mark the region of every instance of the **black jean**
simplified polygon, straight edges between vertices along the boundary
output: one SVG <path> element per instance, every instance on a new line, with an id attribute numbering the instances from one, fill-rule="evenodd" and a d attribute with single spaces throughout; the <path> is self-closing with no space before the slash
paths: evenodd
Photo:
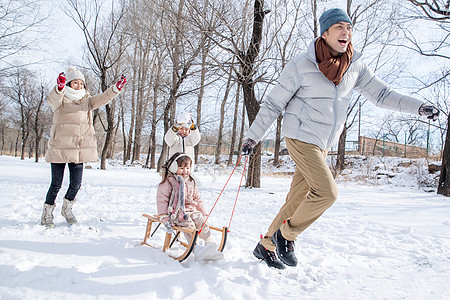
<path id="1" fill-rule="evenodd" d="M 61 188 L 63 180 L 65 167 L 66 163 L 51 163 L 51 169 L 52 181 L 49 189 L 47 194 L 45 203 L 50 205 L 54 204 L 58 193 Z M 74 200 L 81 186 L 83 171 L 83 163 L 77 163 L 79 164 L 72 163 L 68 163 L 69 173 L 69 186 L 66 193 L 65 198 L 71 201 Z"/>

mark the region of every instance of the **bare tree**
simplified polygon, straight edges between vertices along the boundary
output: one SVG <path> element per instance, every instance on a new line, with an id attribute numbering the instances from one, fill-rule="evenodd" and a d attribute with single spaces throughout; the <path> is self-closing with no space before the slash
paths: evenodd
<path id="1" fill-rule="evenodd" d="M 374 71 L 380 70 L 390 65 L 389 72 L 385 72 L 392 78 L 400 72 L 396 62 L 390 52 L 390 48 L 394 40 L 399 40 L 399 32 L 391 28 L 396 28 L 392 22 L 398 13 L 399 5 L 385 0 L 381 0 L 359 3 L 355 3 L 351 0 L 347 0 L 347 13 L 351 18 L 355 32 L 358 37 L 357 41 L 352 40 L 357 50 L 363 53 L 373 51 L 372 49 L 376 49 L 374 54 L 368 63 Z M 350 102 L 347 112 L 347 118 L 343 130 L 339 136 L 335 169 L 339 172 L 345 169 L 345 144 L 348 132 L 356 122 L 359 116 L 359 108 L 368 101 L 355 93 Z M 358 108 L 358 103 L 362 104 Z"/>
<path id="2" fill-rule="evenodd" d="M 17 106 L 17 110 L 19 115 L 16 121 L 19 125 L 20 129 L 21 149 L 21 159 L 25 159 L 25 150 L 31 129 L 32 103 L 32 98 L 31 73 L 27 70 L 23 68 L 18 68 L 9 78 L 8 86 L 3 93 Z M 18 144 L 19 134 L 17 139 L 16 145 Z"/>
<path id="3" fill-rule="evenodd" d="M 0 31 L 0 73 L 4 73 L 19 67 L 23 67 L 30 63 L 18 62 L 17 57 L 25 54 L 29 54 L 29 50 L 36 50 L 36 45 L 45 34 L 42 25 L 49 15 L 41 13 L 40 6 L 40 1 L 36 0 L 6 0 L 1 2 L 0 7 L 0 23 L 2 27 Z"/>
<path id="4" fill-rule="evenodd" d="M 149 84 L 151 87 L 151 78 L 147 78 L 149 74 L 148 69 L 151 64 L 153 59 L 150 55 L 150 43 L 140 43 L 139 47 L 138 74 L 136 79 L 137 83 L 136 112 L 134 139 L 133 153 L 131 161 L 139 160 L 141 144 L 142 132 L 144 125 L 145 118 L 147 117 L 148 107 L 151 99 L 150 97 L 151 89 L 146 89 Z"/>
<path id="5" fill-rule="evenodd" d="M 228 166 L 232 164 L 233 162 L 233 156 L 236 142 L 237 132 L 236 133 L 238 118 L 239 111 L 240 95 L 240 87 L 237 83 L 237 90 L 235 98 L 235 102 L 233 118 L 233 123 L 231 133 L 231 138 L 229 155 L 227 164 Z"/>
<path id="6" fill-rule="evenodd" d="M 190 74 L 190 70 L 194 63 L 201 49 L 201 44 L 198 37 L 189 34 L 189 28 L 193 29 L 188 22 L 184 11 L 187 0 L 180 0 L 175 3 L 164 1 L 161 5 L 164 9 L 164 13 L 167 17 L 162 19 L 166 27 L 161 38 L 161 45 L 164 45 L 170 59 L 172 77 L 170 85 L 168 98 L 165 104 L 163 116 L 164 133 L 169 130 L 170 121 L 174 119 L 177 99 L 182 96 L 193 92 L 191 90 L 180 93 L 180 88 L 183 83 Z M 161 168 L 167 155 L 167 146 L 164 142 L 162 151 L 158 161 L 157 170 Z"/>
<path id="7" fill-rule="evenodd" d="M 150 168 L 154 169 L 157 166 L 155 165 L 156 159 L 156 154 L 157 146 L 156 139 L 157 125 L 162 117 L 162 114 L 159 118 L 157 115 L 157 110 L 159 106 L 160 98 L 160 90 L 162 85 L 163 75 L 163 65 L 166 59 L 167 53 L 162 52 L 157 50 L 155 54 L 156 58 L 156 62 L 153 71 L 154 76 L 153 89 L 152 117 L 151 126 L 151 132 L 149 145 L 150 163 Z M 147 164 L 148 166 L 148 159 Z"/>
<path id="8" fill-rule="evenodd" d="M 202 105 L 207 81 L 206 78 L 210 66 L 208 64 L 208 56 L 213 47 L 211 40 L 209 38 L 209 34 L 216 23 L 217 15 L 213 13 L 216 8 L 214 1 L 204 1 L 204 5 L 200 6 L 198 1 L 190 1 L 189 7 L 192 15 L 200 15 L 202 18 L 193 18 L 201 36 L 200 41 L 201 70 L 200 73 L 200 85 L 197 99 L 196 120 L 197 127 L 201 132 L 202 122 Z M 199 151 L 200 143 L 195 146 L 195 155 L 194 159 L 197 164 Z"/>
<path id="9" fill-rule="evenodd" d="M 40 143 L 42 139 L 45 129 L 48 129 L 51 121 L 49 117 L 48 107 L 44 105 L 46 97 L 45 88 L 43 84 L 35 89 L 33 97 L 35 98 L 35 101 L 33 109 L 32 108 L 34 121 L 33 128 L 35 140 L 35 162 L 39 162 L 40 152 Z"/>
<path id="10" fill-rule="evenodd" d="M 219 164 L 220 162 L 220 158 L 223 141 L 223 130 L 225 119 L 225 111 L 226 105 L 232 85 L 232 73 L 230 69 L 227 82 L 226 84 L 224 96 L 221 104 L 220 113 L 219 127 L 218 132 L 217 144 L 215 155 L 215 164 Z"/>
<path id="11" fill-rule="evenodd" d="M 301 19 L 301 9 L 303 2 L 299 1 L 281 0 L 275 5 L 273 16 L 273 29 L 275 32 L 273 35 L 276 52 L 274 55 L 280 59 L 274 61 L 275 72 L 273 72 L 272 80 L 270 81 L 275 81 L 273 78 L 277 78 L 289 60 L 294 55 L 298 52 L 300 39 L 305 38 L 300 25 Z M 281 146 L 281 134 L 283 114 L 280 114 L 276 121 L 275 144 L 273 166 L 279 166 L 279 155 Z M 314 12 L 317 6 L 316 1 L 312 1 L 312 6 Z M 314 30 L 317 30 L 315 22 L 314 23 Z"/>
<path id="12" fill-rule="evenodd" d="M 158 90 L 160 86 L 158 82 L 162 75 L 161 70 L 164 66 L 161 60 L 162 56 L 165 51 L 160 43 L 159 34 L 162 33 L 162 13 L 158 14 L 159 11 L 164 11 L 165 7 L 160 7 L 161 3 L 157 1 L 132 0 L 129 4 L 129 12 L 126 18 L 127 26 L 127 31 L 132 42 L 134 50 L 130 62 L 133 69 L 131 107 L 131 116 L 126 155 L 128 160 L 131 152 L 131 162 L 138 160 L 140 156 L 145 123 L 149 118 L 149 112 L 151 108 L 155 109 L 151 112 L 152 122 L 156 120 L 157 114 L 156 110 L 159 106 L 152 106 L 152 104 L 158 103 L 158 92 L 154 87 L 155 83 Z M 147 154 L 147 160 L 148 162 L 151 150 Z M 149 148 L 152 147 L 151 137 Z"/>
<path id="13" fill-rule="evenodd" d="M 251 125 L 255 119 L 260 107 L 259 106 L 259 102 L 256 98 L 254 86 L 253 74 L 255 73 L 255 64 L 260 50 L 260 46 L 262 41 L 263 23 L 265 15 L 271 11 L 264 9 L 264 0 L 254 0 L 253 29 L 250 42 L 246 50 L 238 53 L 238 58 L 240 65 L 240 71 L 238 74 L 238 80 L 243 89 L 244 101 L 246 107 L 249 124 Z M 261 160 L 261 143 L 258 143 L 253 154 L 250 159 L 247 182 L 246 186 L 260 188 Z"/>
<path id="14" fill-rule="evenodd" d="M 77 25 L 83 32 L 90 57 L 92 60 L 92 68 L 94 72 L 100 80 L 100 86 L 102 92 L 106 91 L 109 82 L 119 78 L 114 76 L 108 77 L 108 71 L 116 64 L 120 61 L 125 50 L 124 37 L 119 31 L 121 23 L 126 11 L 123 5 L 117 11 L 112 7 L 111 12 L 106 20 L 102 20 L 103 3 L 98 0 L 66 0 L 69 8 L 64 11 Z M 111 145 L 114 127 L 115 106 L 113 102 L 105 106 L 107 122 L 106 136 L 105 141 L 101 155 L 101 169 L 106 169 L 106 162 L 108 150 Z"/>
<path id="15" fill-rule="evenodd" d="M 438 0 L 425 0 L 421 1 L 413 0 L 407 0 L 418 9 L 413 14 L 413 18 L 418 18 L 431 21 L 437 25 L 442 34 L 442 39 L 430 40 L 424 44 L 419 42 L 415 37 L 413 33 L 406 28 L 403 28 L 407 39 L 409 40 L 411 46 L 405 46 L 425 56 L 430 56 L 446 60 L 450 59 L 448 52 L 449 44 L 448 39 L 450 36 L 450 9 L 448 1 Z M 444 144 L 444 148 L 442 156 L 442 164 L 437 193 L 449 197 L 450 195 L 450 134 L 448 128 L 450 128 L 450 118 L 448 118 L 448 110 L 446 110 L 447 118 L 447 131 Z M 443 72 L 441 77 L 426 85 L 425 87 L 429 87 L 439 82 L 447 79 L 450 74 L 450 71 L 447 69 Z M 444 104 L 447 97 L 443 99 L 437 99 L 436 104 L 443 111 Z"/>
<path id="16" fill-rule="evenodd" d="M 6 142 L 6 130 L 9 126 L 10 121 L 9 120 L 6 115 L 5 111 L 6 111 L 7 104 L 4 98 L 0 96 L 0 128 L 1 140 L 0 155 L 1 157 L 4 153 L 5 146 Z"/>
<path id="17" fill-rule="evenodd" d="M 137 79 L 138 70 L 137 63 L 138 49 L 137 44 L 139 43 L 136 39 L 133 52 L 134 54 L 130 62 L 132 70 L 132 76 L 130 84 L 131 94 L 131 98 L 130 105 L 131 103 L 130 114 L 129 128 L 128 135 L 128 139 L 125 133 L 125 129 L 123 130 L 124 134 L 123 138 L 124 140 L 124 164 L 131 158 L 132 147 L 133 141 L 133 136 L 136 119 L 136 100 L 137 82 L 136 77 Z"/>
<path id="18" fill-rule="evenodd" d="M 251 18 L 252 32 L 248 39 L 248 44 L 246 44 L 246 30 L 247 20 L 251 19 L 247 17 L 248 4 L 244 8 L 243 18 L 237 20 L 242 23 L 240 26 L 236 24 L 235 10 L 231 10 L 222 16 L 221 21 L 228 32 L 215 30 L 214 36 L 210 36 L 214 43 L 226 51 L 230 53 L 237 59 L 239 68 L 234 68 L 238 83 L 242 87 L 249 123 L 252 124 L 259 110 L 259 102 L 256 98 L 255 91 L 255 83 L 254 76 L 260 63 L 261 62 L 257 62 L 263 37 L 263 27 L 264 17 L 270 11 L 264 9 L 264 0 L 254 0 L 253 13 Z M 255 148 L 250 160 L 248 171 L 247 186 L 256 187 L 260 187 L 260 173 L 261 155 L 260 151 L 261 147 L 259 143 Z"/>

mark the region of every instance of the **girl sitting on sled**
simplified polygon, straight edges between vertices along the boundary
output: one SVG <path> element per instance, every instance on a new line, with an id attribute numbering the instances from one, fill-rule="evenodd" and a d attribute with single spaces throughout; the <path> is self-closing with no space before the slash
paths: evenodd
<path id="1" fill-rule="evenodd" d="M 194 179 L 191 175 L 191 168 L 192 162 L 190 157 L 186 153 L 178 152 L 171 156 L 165 164 L 162 170 L 162 180 L 158 187 L 156 199 L 157 201 L 157 212 L 166 228 L 169 232 L 173 230 L 172 225 L 183 227 L 195 230 L 200 230 L 199 237 L 205 241 L 205 246 L 196 245 L 194 249 L 194 254 L 197 260 L 219 260 L 223 258 L 223 253 L 216 251 L 217 247 L 211 240 L 209 226 L 206 224 L 201 228 L 207 217 L 207 213 L 199 193 Z M 186 239 L 190 240 L 190 234 L 185 233 Z"/>

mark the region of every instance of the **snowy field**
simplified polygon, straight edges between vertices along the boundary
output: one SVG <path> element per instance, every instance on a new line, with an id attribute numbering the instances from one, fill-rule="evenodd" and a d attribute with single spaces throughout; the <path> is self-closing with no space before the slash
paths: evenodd
<path id="1" fill-rule="evenodd" d="M 60 212 L 68 175 L 56 203 L 55 218 L 56 229 L 47 229 L 39 225 L 43 202 L 50 182 L 50 167 L 48 163 L 2 156 L 0 162 L 0 299 L 281 299 L 450 299 L 450 199 L 410 186 L 415 180 L 406 169 L 392 180 L 378 180 L 376 185 L 348 180 L 338 181 L 339 195 L 335 204 L 296 240 L 296 249 L 299 265 L 282 271 L 271 269 L 251 255 L 254 247 L 283 203 L 290 184 L 290 177 L 263 176 L 261 189 L 241 189 L 232 221 L 224 260 L 210 263 L 198 262 L 193 259 L 180 263 L 170 258 L 160 250 L 141 245 L 145 230 L 146 221 L 141 214 L 156 212 L 155 196 L 160 177 L 154 170 L 116 165 L 108 165 L 108 170 L 99 170 L 97 164 L 91 164 L 94 169 L 85 169 L 82 186 L 73 209 L 79 223 L 71 226 L 67 225 Z M 211 208 L 225 183 L 231 170 L 213 166 L 199 165 L 200 192 L 207 207 Z M 209 223 L 218 227 L 228 226 L 240 178 L 239 172 L 232 177 L 211 216 Z M 357 171 L 347 173 L 349 179 L 358 177 Z"/>

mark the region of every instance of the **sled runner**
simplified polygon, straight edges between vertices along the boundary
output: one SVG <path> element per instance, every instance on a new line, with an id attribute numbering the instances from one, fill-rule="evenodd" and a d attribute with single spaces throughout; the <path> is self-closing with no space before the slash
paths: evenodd
<path id="1" fill-rule="evenodd" d="M 239 159 L 211 209 L 199 231 L 198 230 L 190 229 L 177 226 L 172 226 L 174 232 L 170 233 L 164 230 L 165 234 L 163 245 L 162 247 L 164 252 L 167 252 L 170 257 L 181 262 L 187 258 L 193 251 L 199 234 L 202 230 L 211 214 L 230 179 L 244 154 L 242 154 Z M 164 228 L 165 227 L 159 215 L 153 215 L 143 214 L 144 217 L 148 219 L 145 233 L 144 240 L 141 244 L 153 247 L 157 247 L 155 242 L 156 238 L 152 238 L 161 225 L 162 223 Z M 240 183 L 238 187 L 236 196 L 228 227 L 224 227 L 220 228 L 209 225 L 210 230 L 217 231 L 222 233 L 220 244 L 217 250 L 218 252 L 222 252 L 227 242 L 227 236 L 231 227 L 231 223 L 236 206 L 240 188 L 243 180 L 249 156 L 246 154 L 246 159 L 241 177 Z M 182 238 L 186 239 L 186 235 L 180 233 L 187 233 L 190 237 L 188 241 L 182 241 Z M 174 254 L 173 248 L 181 248 L 182 251 Z M 152 231 L 152 226 L 154 222 L 156 224 L 156 228 Z M 176 243 L 177 246 L 171 247 Z M 148 241 L 152 239 L 151 243 Z"/>
<path id="2" fill-rule="evenodd" d="M 164 252 L 172 248 L 172 247 L 176 242 L 182 249 L 180 254 L 173 254 L 169 253 L 170 257 L 181 262 L 187 258 L 192 253 L 196 243 L 199 231 L 197 230 L 185 228 L 177 226 L 173 226 L 174 231 L 175 232 L 171 233 L 164 231 L 165 235 L 164 242 L 162 247 Z M 151 238 L 154 236 L 159 227 L 163 224 L 159 216 L 155 215 L 152 216 L 147 214 L 143 214 L 143 217 L 148 218 L 144 240 L 140 245 L 145 245 L 157 248 L 153 243 L 150 243 Z M 222 252 L 225 246 L 227 239 L 228 227 L 223 227 L 222 229 L 212 226 L 208 226 L 212 230 L 217 231 L 222 233 L 221 241 L 217 251 Z M 189 241 L 183 241 L 181 234 L 184 232 L 190 234 L 191 238 Z M 152 232 L 152 227 L 153 223 L 157 224 Z"/>

